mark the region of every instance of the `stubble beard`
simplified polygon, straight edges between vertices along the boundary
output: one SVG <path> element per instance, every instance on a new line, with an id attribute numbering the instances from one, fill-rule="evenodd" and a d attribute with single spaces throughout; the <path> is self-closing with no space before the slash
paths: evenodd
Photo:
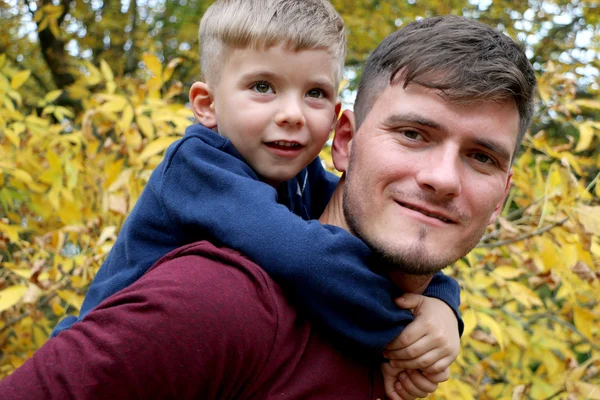
<path id="1" fill-rule="evenodd" d="M 457 249 L 441 249 L 440 254 L 431 255 L 426 246 L 426 240 L 430 229 L 426 226 L 420 226 L 418 240 L 412 243 L 395 243 L 384 238 L 371 237 L 365 228 L 369 225 L 369 221 L 365 221 L 357 197 L 353 195 L 354 188 L 351 181 L 347 179 L 343 195 L 343 213 L 350 231 L 368 245 L 380 261 L 376 267 L 383 272 L 398 271 L 413 275 L 433 275 L 466 255 L 476 246 L 485 231 L 485 225 L 467 239 L 464 245 L 457 243 Z"/>

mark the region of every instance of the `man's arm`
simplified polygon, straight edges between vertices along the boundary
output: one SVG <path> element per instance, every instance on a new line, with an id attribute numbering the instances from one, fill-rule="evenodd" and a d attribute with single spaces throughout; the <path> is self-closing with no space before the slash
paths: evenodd
<path id="1" fill-rule="evenodd" d="M 8 399 L 91 399 L 162 398 L 197 399 L 234 398 L 248 389 L 249 382 L 255 381 L 271 350 L 277 326 L 277 316 L 270 292 L 261 275 L 242 269 L 217 253 L 211 254 L 209 259 L 185 253 L 185 248 L 176 259 L 164 261 L 129 287 L 106 300 L 82 321 L 47 342 L 20 368 L 0 382 L 0 397 Z"/>

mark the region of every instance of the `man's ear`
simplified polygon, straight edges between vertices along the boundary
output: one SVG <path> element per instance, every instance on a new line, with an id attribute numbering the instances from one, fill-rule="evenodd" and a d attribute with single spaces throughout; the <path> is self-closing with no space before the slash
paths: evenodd
<path id="1" fill-rule="evenodd" d="M 195 116 L 196 120 L 209 129 L 214 129 L 217 125 L 213 93 L 210 87 L 206 83 L 197 81 L 192 84 L 189 93 L 189 99 L 191 107 Z"/>
<path id="2" fill-rule="evenodd" d="M 511 169 L 508 176 L 506 185 L 504 190 L 504 194 L 502 198 L 496 206 L 493 213 L 492 214 L 488 223 L 489 224 L 493 223 L 499 215 L 502 209 L 504 202 L 507 197 L 511 187 L 511 182 L 513 174 L 513 173 L 512 169 Z"/>
<path id="3" fill-rule="evenodd" d="M 346 172 L 348 167 L 351 149 L 351 144 L 355 131 L 355 120 L 354 113 L 349 110 L 345 110 L 340 117 L 336 127 L 332 147 L 332 157 L 335 168 L 341 172 Z"/>

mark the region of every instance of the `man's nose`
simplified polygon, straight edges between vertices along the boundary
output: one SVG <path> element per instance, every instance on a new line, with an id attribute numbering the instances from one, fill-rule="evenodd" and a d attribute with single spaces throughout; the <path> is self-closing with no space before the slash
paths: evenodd
<path id="1" fill-rule="evenodd" d="M 275 117 L 275 123 L 280 126 L 287 126 L 300 128 L 306 124 L 302 106 L 302 100 L 291 94 L 286 96 L 281 96 L 279 104 L 279 109 Z"/>
<path id="2" fill-rule="evenodd" d="M 456 149 L 448 146 L 447 148 L 441 147 L 429 153 L 429 156 L 417 173 L 417 182 L 422 189 L 428 192 L 436 198 L 441 200 L 450 198 L 454 198 L 460 195 L 461 191 L 462 171 L 462 167 L 460 155 Z"/>

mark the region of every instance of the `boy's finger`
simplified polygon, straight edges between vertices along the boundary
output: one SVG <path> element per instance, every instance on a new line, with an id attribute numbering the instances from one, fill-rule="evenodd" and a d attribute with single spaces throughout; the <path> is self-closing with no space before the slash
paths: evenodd
<path id="1" fill-rule="evenodd" d="M 412 384 L 419 390 L 426 393 L 425 397 L 426 396 L 431 393 L 433 393 L 438 387 L 438 383 L 430 380 L 423 374 L 418 370 L 407 370 L 406 372 L 409 379 Z"/>
<path id="2" fill-rule="evenodd" d="M 402 369 L 416 369 L 423 370 L 428 368 L 433 365 L 443 357 L 436 348 L 416 358 L 407 360 L 405 359 L 390 359 L 390 365 L 395 368 Z M 434 372 L 438 369 L 429 371 Z"/>
<path id="3" fill-rule="evenodd" d="M 421 369 L 424 374 L 429 375 L 434 375 L 446 371 L 454 361 L 454 357 L 443 357 L 427 367 Z"/>
<path id="4" fill-rule="evenodd" d="M 397 394 L 394 388 L 394 385 L 397 380 L 397 376 L 399 372 L 398 370 L 394 368 L 388 363 L 382 363 L 381 368 L 382 373 L 384 382 L 384 387 L 386 395 L 389 400 L 403 400 L 398 393 Z"/>
<path id="5" fill-rule="evenodd" d="M 435 349 L 438 349 L 435 344 L 429 340 L 426 340 L 427 336 L 421 336 L 409 345 L 401 348 L 391 349 L 391 348 L 384 350 L 384 356 L 389 359 L 411 360 L 419 357 Z M 411 337 L 416 337 L 417 332 L 416 334 Z M 444 357 L 444 354 L 439 355 Z"/>
<path id="6" fill-rule="evenodd" d="M 423 372 L 423 375 L 430 381 L 436 383 L 440 384 L 438 383 L 444 382 L 448 380 L 450 376 L 450 371 L 449 366 L 447 369 L 446 367 L 443 371 L 436 373 L 429 373 Z"/>
<path id="7" fill-rule="evenodd" d="M 402 400 L 414 400 L 418 397 L 409 394 L 402 385 L 401 381 L 396 381 L 394 388 L 396 393 L 397 393 Z"/>
<path id="8" fill-rule="evenodd" d="M 409 396 L 420 397 L 425 397 L 430 393 L 427 391 L 422 389 L 420 386 L 426 386 L 421 382 L 415 379 L 412 375 L 407 373 L 409 371 L 404 371 L 398 375 L 398 380 L 403 388 Z M 426 381 L 426 378 L 422 377 L 422 379 Z M 430 385 L 427 387 L 432 387 Z"/>
<path id="9" fill-rule="evenodd" d="M 401 333 L 401 334 L 386 346 L 386 351 L 392 351 L 405 348 L 412 345 L 419 340 L 424 337 L 428 333 L 423 324 L 419 323 L 419 321 L 415 320 L 409 324 Z M 414 358 L 414 356 L 408 358 Z"/>
<path id="10" fill-rule="evenodd" d="M 395 299 L 395 302 L 398 307 L 404 309 L 415 309 L 419 307 L 422 303 L 424 299 L 424 296 L 410 293 L 406 293 L 401 296 Z"/>

